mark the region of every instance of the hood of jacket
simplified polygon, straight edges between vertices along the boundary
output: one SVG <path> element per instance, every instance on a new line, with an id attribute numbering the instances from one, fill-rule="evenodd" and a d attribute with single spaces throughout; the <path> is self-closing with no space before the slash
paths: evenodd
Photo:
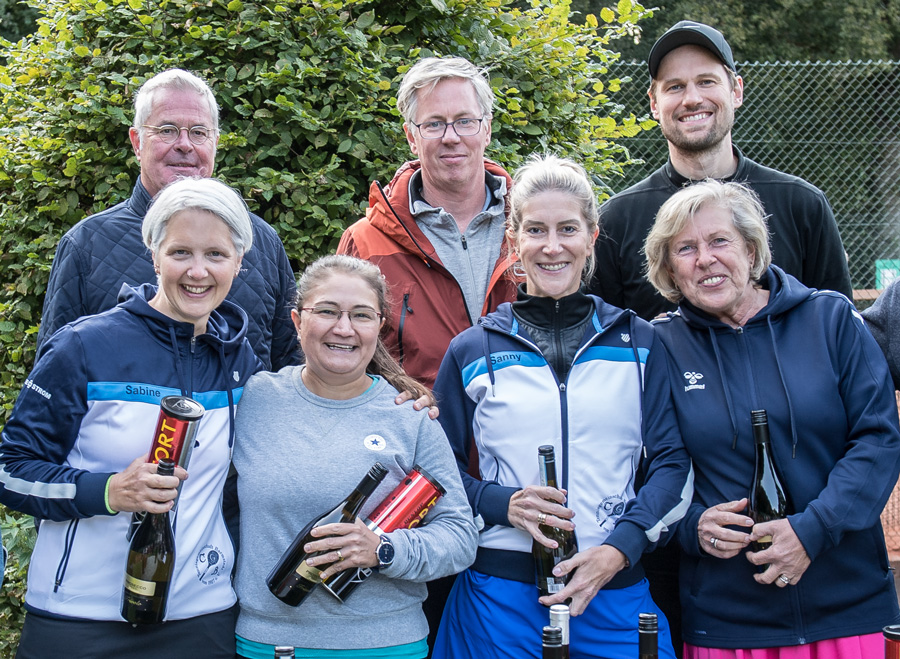
<path id="1" fill-rule="evenodd" d="M 745 327 L 766 323 L 780 315 L 786 313 L 806 300 L 813 294 L 814 290 L 800 283 L 796 278 L 790 277 L 778 266 L 770 265 L 761 281 L 762 287 L 770 292 L 769 301 L 754 317 L 747 321 Z M 687 323 L 695 329 L 715 328 L 730 329 L 730 326 L 703 311 L 685 299 L 680 302 L 678 311 L 673 313 L 682 316 Z"/>
<path id="2" fill-rule="evenodd" d="M 119 306 L 144 319 L 152 333 L 165 343 L 170 343 L 170 328 L 174 329 L 175 335 L 179 338 L 191 338 L 194 334 L 194 327 L 192 323 L 177 321 L 150 306 L 149 301 L 156 295 L 158 288 L 152 284 L 144 284 L 137 286 L 123 284 L 119 292 L 118 299 Z M 197 340 L 227 354 L 234 352 L 246 337 L 249 321 L 247 314 L 242 308 L 230 301 L 224 300 L 219 307 L 211 312 L 208 322 L 206 333 L 196 336 Z"/>

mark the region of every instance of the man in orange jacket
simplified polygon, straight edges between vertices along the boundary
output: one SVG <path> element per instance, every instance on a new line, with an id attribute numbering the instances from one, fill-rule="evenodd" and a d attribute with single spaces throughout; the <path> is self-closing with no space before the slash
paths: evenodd
<path id="1" fill-rule="evenodd" d="M 405 119 L 403 127 L 412 152 L 419 159 L 403 164 L 386 187 L 372 182 L 366 216 L 346 229 L 337 251 L 376 262 L 389 282 L 392 300 L 386 344 L 409 374 L 431 387 L 450 340 L 501 303 L 515 298 L 515 285 L 507 273 L 510 262 L 505 240 L 506 198 L 511 181 L 508 172 L 483 156 L 491 138 L 493 93 L 485 74 L 464 58 L 430 58 L 422 59 L 406 73 L 398 93 L 398 108 Z"/>

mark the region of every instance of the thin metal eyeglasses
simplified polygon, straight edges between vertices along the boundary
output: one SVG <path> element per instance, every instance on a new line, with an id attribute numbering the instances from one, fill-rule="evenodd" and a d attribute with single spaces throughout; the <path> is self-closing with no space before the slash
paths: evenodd
<path id="1" fill-rule="evenodd" d="M 170 124 L 166 124 L 161 126 L 145 125 L 141 127 L 152 129 L 157 136 L 165 143 L 173 143 L 177 141 L 180 135 L 181 131 L 186 131 L 189 139 L 193 144 L 199 146 L 205 144 L 217 130 L 200 125 L 189 127 L 180 127 Z"/>
<path id="2" fill-rule="evenodd" d="M 304 307 L 300 310 L 306 311 L 312 314 L 314 318 L 324 323 L 331 324 L 336 324 L 345 313 L 346 313 L 351 324 L 356 327 L 370 327 L 375 324 L 382 318 L 383 315 L 371 309 L 361 308 L 347 310 L 329 306 L 319 306 L 315 307 Z"/>
<path id="3" fill-rule="evenodd" d="M 430 121 L 417 124 L 413 122 L 413 125 L 417 127 L 421 135 L 424 139 L 441 139 L 445 136 L 447 128 L 452 126 L 455 133 L 458 137 L 472 136 L 479 133 L 484 116 L 480 118 L 461 118 L 452 122 L 436 121 Z"/>

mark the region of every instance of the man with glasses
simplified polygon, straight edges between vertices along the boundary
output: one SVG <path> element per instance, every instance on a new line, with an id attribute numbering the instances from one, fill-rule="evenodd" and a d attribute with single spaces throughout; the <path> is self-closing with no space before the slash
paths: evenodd
<path id="1" fill-rule="evenodd" d="M 412 152 L 419 159 L 403 164 L 385 188 L 376 181 L 371 184 L 367 214 L 343 233 L 338 252 L 370 260 L 380 267 L 391 289 L 391 311 L 385 343 L 407 372 L 431 388 L 450 339 L 504 302 L 515 298 L 515 287 L 505 275 L 508 263 L 505 245 L 506 195 L 512 180 L 503 168 L 483 156 L 491 138 L 493 92 L 483 72 L 463 58 L 430 58 L 419 61 L 404 76 L 398 94 L 398 108 L 404 119 L 403 129 Z"/>
<path id="2" fill-rule="evenodd" d="M 180 177 L 212 177 L 218 138 L 218 107 L 210 87 L 196 75 L 174 68 L 148 79 L 135 96 L 135 120 L 128 134 L 141 169 L 130 199 L 81 221 L 62 237 L 53 262 L 38 339 L 38 354 L 45 340 L 63 325 L 85 315 L 98 313 L 115 306 L 122 283 L 133 285 L 157 281 L 150 255 L 142 243 L 141 224 L 153 197 L 164 187 Z M 295 292 L 294 276 L 281 240 L 267 223 L 252 213 L 253 248 L 245 255 L 241 271 L 227 297 L 245 310 L 249 318 L 248 340 L 267 369 L 275 370 L 298 361 L 297 337 L 289 315 Z"/>
<path id="3" fill-rule="evenodd" d="M 494 95 L 485 74 L 464 58 L 425 58 L 410 68 L 403 78 L 398 94 L 398 109 L 404 119 L 403 129 L 412 152 L 419 159 L 403 164 L 385 188 L 376 181 L 371 184 L 366 217 L 345 230 L 337 251 L 366 259 L 380 267 L 391 289 L 391 308 L 385 343 L 409 374 L 431 388 L 451 339 L 503 302 L 515 300 L 515 285 L 506 275 L 509 263 L 505 239 L 506 199 L 511 180 L 506 170 L 483 156 L 491 138 L 491 120 Z M 453 577 L 428 583 L 429 595 L 423 606 L 430 628 L 428 640 L 432 647 Z"/>

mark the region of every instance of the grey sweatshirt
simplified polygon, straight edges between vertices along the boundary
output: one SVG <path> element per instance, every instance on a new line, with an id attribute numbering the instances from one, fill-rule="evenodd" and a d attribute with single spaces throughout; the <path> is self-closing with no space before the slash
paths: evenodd
<path id="1" fill-rule="evenodd" d="M 420 605 L 426 594 L 425 581 L 459 572 L 474 562 L 477 540 L 476 528 L 450 446 L 438 422 L 407 404 L 398 406 L 393 402 L 397 393 L 383 378 L 361 396 L 350 400 L 323 399 L 311 393 L 301 381 L 302 365 L 254 375 L 245 387 L 237 413 L 234 457 L 241 511 L 241 546 L 234 585 L 241 605 L 236 634 L 259 643 L 321 649 L 357 649 L 383 647 L 415 642 L 427 637 L 428 626 Z M 374 574 L 343 604 L 319 587 L 299 607 L 291 607 L 274 598 L 264 580 L 294 537 L 314 516 L 331 509 L 345 498 L 377 460 L 390 472 L 362 509 L 363 518 L 392 490 L 415 464 L 422 466 L 448 490 L 420 527 L 388 534 L 397 551 L 392 566 Z"/>

